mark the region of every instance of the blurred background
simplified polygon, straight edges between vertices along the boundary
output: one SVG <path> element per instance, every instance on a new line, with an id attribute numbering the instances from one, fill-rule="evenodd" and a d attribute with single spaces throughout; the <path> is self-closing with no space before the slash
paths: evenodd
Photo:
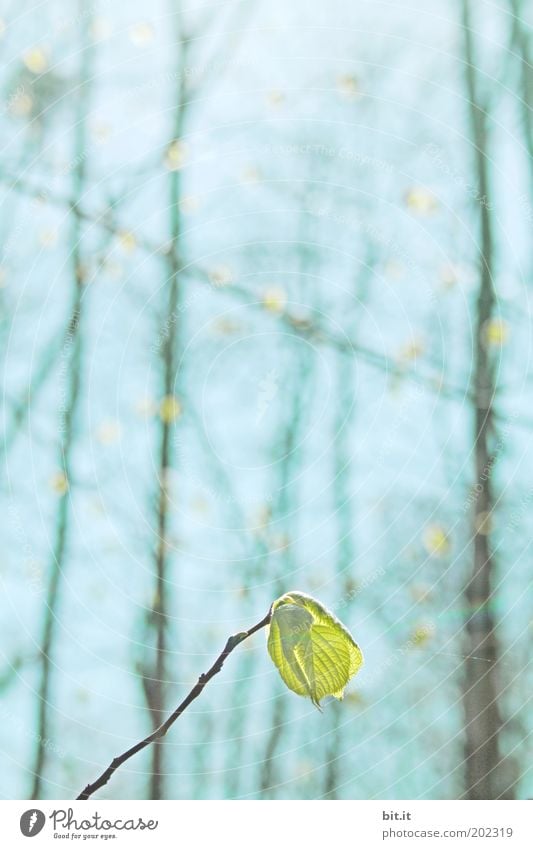
<path id="1" fill-rule="evenodd" d="M 99 798 L 291 799 L 526 798 L 533 795 L 531 728 L 533 461 L 532 362 L 533 82 L 530 2 L 473 0 L 282 2 L 260 0 L 42 3 L 1 0 L 0 320 L 2 377 L 0 792 L 3 798 L 72 798 L 116 756 L 160 723 L 222 649 L 228 635 L 260 621 L 274 598 L 293 588 L 313 594 L 337 614 L 363 648 L 366 663 L 340 703 L 326 702 L 323 714 L 285 688 L 267 654 L 263 630 L 244 643 L 157 748 L 144 750 L 116 773 Z"/>

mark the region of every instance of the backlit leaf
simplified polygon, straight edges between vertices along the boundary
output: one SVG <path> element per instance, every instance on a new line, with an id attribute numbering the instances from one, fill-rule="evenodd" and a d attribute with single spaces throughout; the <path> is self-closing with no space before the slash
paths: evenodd
<path id="1" fill-rule="evenodd" d="M 268 651 L 285 684 L 297 694 L 309 698 L 319 708 L 322 697 L 331 696 L 341 700 L 348 681 L 356 674 L 363 662 L 362 652 L 342 623 L 315 599 L 303 593 L 292 591 L 282 596 L 273 604 L 268 643 Z"/>

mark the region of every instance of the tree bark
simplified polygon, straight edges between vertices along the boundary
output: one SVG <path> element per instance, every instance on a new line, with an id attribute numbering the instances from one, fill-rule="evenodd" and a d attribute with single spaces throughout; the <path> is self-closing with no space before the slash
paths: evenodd
<path id="1" fill-rule="evenodd" d="M 493 258 L 494 250 L 490 200 L 487 113 L 480 102 L 470 11 L 470 0 L 462 0 L 465 62 L 465 76 L 475 171 L 478 184 L 479 248 L 479 285 L 474 323 L 473 395 L 474 399 L 473 431 L 476 496 L 472 516 L 473 565 L 464 590 L 466 608 L 472 612 L 465 624 L 465 651 L 463 693 L 465 732 L 465 797 L 474 800 L 495 799 L 508 794 L 501 776 L 500 733 L 502 722 L 499 703 L 500 687 L 498 666 L 499 650 L 493 610 L 491 605 L 495 563 L 490 541 L 490 524 L 494 503 L 492 474 L 493 462 L 489 445 L 494 432 L 493 406 L 496 390 L 494 375 L 486 336 L 488 324 L 494 314 Z"/>

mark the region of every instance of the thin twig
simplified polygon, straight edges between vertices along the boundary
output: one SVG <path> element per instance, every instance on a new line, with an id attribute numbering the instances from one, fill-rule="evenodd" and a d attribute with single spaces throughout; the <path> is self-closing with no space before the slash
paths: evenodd
<path id="1" fill-rule="evenodd" d="M 76 800 L 87 800 L 99 789 L 108 783 L 109 779 L 120 766 L 144 748 L 164 737 L 170 728 L 178 718 L 186 709 L 201 693 L 206 685 L 214 676 L 220 672 L 227 657 L 239 644 L 259 630 L 269 624 L 271 619 L 271 609 L 266 616 L 259 622 L 246 631 L 238 633 L 229 637 L 223 650 L 208 671 L 200 675 L 196 684 L 165 722 L 149 735 L 119 756 L 117 756 L 95 782 L 88 784 Z"/>
<path id="2" fill-rule="evenodd" d="M 37 691 L 38 701 L 31 799 L 41 799 L 48 751 L 46 744 L 49 735 L 52 685 L 51 678 L 54 668 L 53 657 L 59 620 L 58 611 L 70 531 L 71 506 L 70 493 L 66 492 L 58 501 L 55 521 L 55 536 L 48 579 L 40 643 L 40 667 Z M 69 488 L 72 481 L 72 455 L 76 437 L 77 416 L 81 394 L 82 368 L 84 353 L 84 322 L 85 318 L 83 258 L 82 243 L 84 233 L 79 217 L 72 213 L 71 230 L 72 245 L 69 257 L 73 284 L 72 303 L 64 338 L 69 341 L 66 369 L 65 403 L 60 432 L 58 466 Z M 92 69 L 94 53 L 88 38 L 90 19 L 85 17 L 81 22 L 80 45 L 80 89 L 77 99 L 77 109 L 73 126 L 73 140 L 76 165 L 72 172 L 73 213 L 84 193 L 87 179 L 87 161 L 85 156 L 88 116 L 90 108 Z"/>
<path id="3" fill-rule="evenodd" d="M 379 370 L 390 376 L 399 375 L 404 380 L 423 386 L 427 391 L 437 395 L 440 400 L 447 400 L 463 404 L 475 396 L 471 386 L 446 383 L 441 380 L 439 373 L 420 372 L 415 368 L 400 368 L 387 354 L 362 345 L 347 337 L 335 335 L 316 320 L 301 320 L 287 312 L 275 318 L 298 335 L 317 344 L 327 346 L 352 356 L 358 357 L 371 367 Z M 179 270 L 181 275 L 205 285 L 211 285 L 211 290 L 235 298 L 242 304 L 263 312 L 265 307 L 256 293 L 237 283 L 225 284 L 219 288 L 206 282 L 209 278 L 210 270 L 195 263 L 182 263 Z M 73 214 L 95 226 L 100 226 L 112 235 L 120 236 L 127 228 L 117 223 L 111 222 L 104 212 L 96 215 L 76 206 L 70 199 L 46 194 L 46 200 L 57 205 L 71 205 Z M 137 246 L 150 256 L 160 256 L 168 262 L 169 243 L 152 243 L 136 232 Z M 24 191 L 28 194 L 38 196 L 42 191 L 17 179 L 16 183 L 6 184 L 10 191 Z M 522 415 L 513 418 L 512 425 L 530 433 L 533 429 L 533 418 Z M 492 419 L 508 424 L 508 415 L 493 408 Z"/>

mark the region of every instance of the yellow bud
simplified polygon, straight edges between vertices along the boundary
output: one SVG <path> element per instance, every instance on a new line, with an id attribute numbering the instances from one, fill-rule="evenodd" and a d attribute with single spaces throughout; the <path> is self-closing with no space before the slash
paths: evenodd
<path id="1" fill-rule="evenodd" d="M 490 511 L 482 511 L 475 516 L 475 529 L 478 534 L 486 536 L 492 532 L 494 524 L 493 522 L 492 515 Z"/>
<path id="2" fill-rule="evenodd" d="M 121 432 L 120 424 L 114 420 L 104 420 L 99 426 L 96 433 L 97 438 L 100 443 L 104 445 L 110 445 L 117 441 L 120 438 Z"/>
<path id="3" fill-rule="evenodd" d="M 154 37 L 154 30 L 151 24 L 147 22 L 140 22 L 129 28 L 129 36 L 130 40 L 134 46 L 139 47 L 144 46 L 152 41 Z"/>
<path id="4" fill-rule="evenodd" d="M 485 346 L 500 346 L 506 343 L 509 333 L 507 323 L 501 319 L 495 318 L 486 322 L 483 329 L 484 333 Z"/>
<path id="5" fill-rule="evenodd" d="M 249 165 L 243 171 L 241 175 L 241 179 L 243 183 L 250 184 L 256 184 L 260 181 L 261 177 L 261 173 L 259 169 L 255 166 Z"/>
<path id="6" fill-rule="evenodd" d="M 183 167 L 187 158 L 187 147 L 179 140 L 174 140 L 168 147 L 164 159 L 164 163 L 166 168 L 171 171 L 178 170 Z"/>
<path id="7" fill-rule="evenodd" d="M 361 94 L 357 79 L 353 75 L 343 74 L 337 80 L 337 87 L 342 96 L 351 101 Z"/>
<path id="8" fill-rule="evenodd" d="M 50 485 L 53 491 L 57 494 L 61 496 L 65 495 L 69 488 L 69 484 L 66 475 L 61 471 L 57 471 L 59 472 L 54 473 L 50 479 Z"/>
<path id="9" fill-rule="evenodd" d="M 182 411 L 181 405 L 176 397 L 172 395 L 168 395 L 163 398 L 160 404 L 159 414 L 163 422 L 169 424 L 175 421 L 180 415 Z"/>
<path id="10" fill-rule="evenodd" d="M 423 544 L 426 550 L 430 555 L 443 556 L 447 554 L 450 549 L 450 542 L 447 534 L 444 528 L 438 524 L 431 524 L 425 528 L 423 536 Z"/>
<path id="11" fill-rule="evenodd" d="M 278 90 L 275 90 L 270 92 L 267 96 L 267 102 L 269 106 L 274 107 L 278 107 L 284 102 L 285 98 L 284 93 Z"/>
<path id="12" fill-rule="evenodd" d="M 48 69 L 48 61 L 46 53 L 42 47 L 34 47 L 24 52 L 22 58 L 25 65 L 29 71 L 35 74 L 41 74 Z"/>
<path id="13" fill-rule="evenodd" d="M 267 311 L 274 313 L 282 313 L 286 305 L 287 299 L 285 291 L 280 287 L 273 286 L 265 290 L 262 300 L 262 304 Z"/>
<path id="14" fill-rule="evenodd" d="M 438 206 L 436 198 L 430 191 L 423 187 L 413 187 L 406 192 L 405 201 L 408 208 L 413 212 L 422 216 L 427 216 L 433 214 L 436 210 Z"/>
<path id="15" fill-rule="evenodd" d="M 400 360 L 405 361 L 412 361 L 417 359 L 424 353 L 424 343 L 420 340 L 413 340 L 400 349 L 399 356 Z"/>
<path id="16" fill-rule="evenodd" d="M 435 632 L 435 628 L 433 624 L 426 625 L 421 625 L 415 628 L 410 637 L 410 641 L 414 646 L 419 647 L 423 646 L 431 640 Z"/>
<path id="17" fill-rule="evenodd" d="M 134 251 L 137 246 L 137 241 L 134 233 L 128 231 L 124 231 L 119 234 L 119 243 L 121 247 L 125 252 L 130 253 Z"/>
<path id="18" fill-rule="evenodd" d="M 233 271 L 227 266 L 219 266 L 209 271 L 209 279 L 213 286 L 220 287 L 230 284 L 233 280 Z"/>

